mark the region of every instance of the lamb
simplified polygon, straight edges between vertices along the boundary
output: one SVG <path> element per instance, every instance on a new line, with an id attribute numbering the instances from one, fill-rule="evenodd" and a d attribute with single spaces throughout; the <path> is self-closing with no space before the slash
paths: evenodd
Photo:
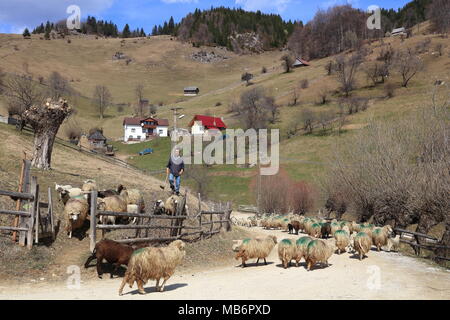
<path id="1" fill-rule="evenodd" d="M 145 293 L 143 286 L 150 280 L 156 280 L 156 292 L 163 292 L 166 282 L 174 273 L 176 267 L 181 263 L 185 256 L 185 246 L 184 242 L 180 240 L 176 240 L 164 248 L 149 247 L 136 250 L 132 255 L 129 262 L 127 271 L 119 289 L 119 294 L 121 297 L 124 286 L 128 283 L 131 288 L 136 281 L 140 295 Z M 160 287 L 159 284 L 161 278 L 165 280 Z"/>
<path id="2" fill-rule="evenodd" d="M 89 207 L 87 201 L 84 199 L 69 199 L 65 205 L 64 210 L 64 214 L 67 218 L 66 230 L 68 234 L 69 238 L 72 238 L 72 233 L 76 230 L 82 228 L 87 217 Z"/>
<path id="3" fill-rule="evenodd" d="M 311 238 L 306 236 L 299 238 L 296 242 L 296 252 L 293 258 L 294 259 L 296 260 L 296 265 L 298 268 L 300 262 L 302 258 L 305 258 L 306 260 L 307 248 L 308 244 L 314 239 Z"/>
<path id="4" fill-rule="evenodd" d="M 115 265 L 113 271 L 111 271 L 110 278 L 113 278 L 113 274 L 117 272 L 118 268 L 122 265 L 128 265 L 129 260 L 134 250 L 131 246 L 127 245 L 121 244 L 112 240 L 104 239 L 97 243 L 94 250 L 93 254 L 88 258 L 85 264 L 85 268 L 88 268 L 91 261 L 95 259 L 97 260 L 96 266 L 97 268 L 98 277 L 102 279 L 103 272 L 101 266 L 104 258 L 108 263 Z"/>
<path id="5" fill-rule="evenodd" d="M 254 239 L 244 239 L 239 251 L 236 255 L 235 258 L 237 261 L 240 257 L 242 260 L 242 267 L 246 267 L 245 262 L 249 259 L 257 258 L 256 264 L 258 264 L 260 259 L 264 259 L 264 263 L 267 265 L 266 259 L 274 247 L 277 243 L 277 238 L 274 236 L 268 236 L 263 239 L 258 238 Z"/>
<path id="6" fill-rule="evenodd" d="M 115 195 L 115 196 L 108 197 L 101 199 L 103 198 L 98 198 L 97 201 L 98 206 L 98 210 L 102 211 L 119 212 L 127 212 L 127 204 L 125 199 L 121 196 L 119 196 Z M 100 218 L 100 222 L 103 224 L 113 224 L 113 226 L 116 222 L 116 217 L 114 216 L 105 216 L 101 215 Z"/>
<path id="7" fill-rule="evenodd" d="M 327 239 L 331 233 L 331 223 L 327 222 L 325 223 L 323 223 L 321 227 L 321 232 L 322 238 Z"/>
<path id="8" fill-rule="evenodd" d="M 63 202 L 65 206 L 69 199 L 83 199 L 84 195 L 83 191 L 79 188 L 73 188 L 69 185 L 65 186 L 60 186 L 55 183 L 55 188 L 58 194 L 59 200 Z"/>
<path id="9" fill-rule="evenodd" d="M 161 215 L 165 214 L 165 209 L 164 202 L 161 200 L 157 200 L 154 205 L 153 208 L 153 214 L 156 215 Z"/>
<path id="10" fill-rule="evenodd" d="M 279 258 L 282 263 L 284 268 L 286 269 L 290 265 L 291 261 L 296 255 L 296 246 L 294 242 L 293 242 L 289 239 L 283 239 L 278 246 L 278 254 Z"/>
<path id="11" fill-rule="evenodd" d="M 387 239 L 387 243 L 385 247 L 382 249 L 389 252 L 392 251 L 398 252 L 400 244 L 400 235 L 397 235 L 393 238 L 389 238 Z"/>
<path id="12" fill-rule="evenodd" d="M 380 251 L 382 246 L 383 246 L 387 245 L 388 239 L 392 233 L 393 231 L 392 227 L 389 225 L 385 225 L 387 226 L 374 228 L 372 231 L 372 241 L 375 246 L 376 246 L 378 251 Z"/>
<path id="13" fill-rule="evenodd" d="M 166 200 L 164 206 L 166 214 L 171 215 L 173 215 L 172 216 L 176 214 L 177 206 L 179 200 L 178 196 L 174 195 L 172 195 Z"/>
<path id="14" fill-rule="evenodd" d="M 128 197 L 127 204 L 134 204 L 139 206 L 139 212 L 144 212 L 145 210 L 145 204 L 143 196 L 140 190 L 136 189 L 127 189 L 123 187 L 121 189 L 119 185 L 118 191 L 120 189 L 119 193 L 122 193 L 123 189 L 127 191 Z"/>
<path id="15" fill-rule="evenodd" d="M 346 252 L 346 248 L 348 247 L 350 243 L 350 239 L 349 234 L 347 231 L 343 230 L 338 230 L 334 233 L 334 237 L 336 240 L 336 245 L 338 252 L 339 256 L 341 253 L 342 252 Z"/>
<path id="16" fill-rule="evenodd" d="M 316 263 L 322 263 L 328 265 L 328 260 L 336 250 L 335 242 L 334 238 L 326 240 L 313 240 L 308 244 L 307 251 L 306 259 L 307 265 L 307 269 L 309 272 Z"/>
<path id="17" fill-rule="evenodd" d="M 359 260 L 362 260 L 364 256 L 368 253 L 372 245 L 372 240 L 370 236 L 366 233 L 364 232 L 361 232 L 357 233 L 353 240 L 354 244 L 354 249 L 358 252 L 359 256 Z"/>

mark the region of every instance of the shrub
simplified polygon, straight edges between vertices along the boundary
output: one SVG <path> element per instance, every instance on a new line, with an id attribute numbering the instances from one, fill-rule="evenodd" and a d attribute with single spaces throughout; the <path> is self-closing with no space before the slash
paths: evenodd
<path id="1" fill-rule="evenodd" d="M 309 86 L 309 81 L 306 79 L 304 79 L 300 81 L 300 87 L 303 89 L 307 89 Z"/>
<path id="2" fill-rule="evenodd" d="M 387 98 L 391 98 L 394 97 L 395 93 L 395 88 L 394 84 L 390 83 L 387 83 L 384 87 L 384 92 Z"/>

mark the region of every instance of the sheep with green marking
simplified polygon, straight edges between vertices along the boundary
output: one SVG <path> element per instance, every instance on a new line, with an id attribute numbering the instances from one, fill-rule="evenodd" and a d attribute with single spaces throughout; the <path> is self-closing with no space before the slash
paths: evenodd
<path id="1" fill-rule="evenodd" d="M 393 232 L 393 228 L 389 225 L 387 225 L 383 227 L 377 227 L 372 230 L 372 239 L 373 245 L 375 245 L 376 246 L 378 251 L 380 251 L 382 247 L 387 245 L 389 237 Z"/>
<path id="2" fill-rule="evenodd" d="M 315 264 L 320 263 L 324 264 L 329 267 L 328 260 L 336 250 L 335 239 L 333 238 L 326 240 L 321 240 L 319 239 L 310 241 L 307 248 L 306 263 L 307 261 L 307 270 L 310 271 Z"/>
<path id="3" fill-rule="evenodd" d="M 279 258 L 282 263 L 284 268 L 286 269 L 294 258 L 296 254 L 296 246 L 294 241 L 289 239 L 283 239 L 278 246 L 278 254 Z"/>
<path id="4" fill-rule="evenodd" d="M 341 230 L 341 225 L 337 222 L 332 222 L 331 225 L 331 235 L 334 236 L 335 232 L 339 230 Z"/>
<path id="5" fill-rule="evenodd" d="M 242 243 L 239 248 L 239 252 L 236 254 L 235 258 L 237 261 L 240 257 L 242 260 L 242 267 L 246 267 L 245 262 L 249 259 L 257 258 L 256 264 L 257 262 L 258 264 L 260 259 L 264 259 L 264 263 L 267 264 L 266 259 L 277 243 L 277 238 L 274 236 L 268 236 L 264 239 L 258 238 L 253 239 L 247 238 L 249 239 L 244 239 Z"/>
<path id="6" fill-rule="evenodd" d="M 318 238 L 321 236 L 321 229 L 322 227 L 320 223 L 313 223 L 310 227 L 308 235 L 313 237 Z"/>
<path id="7" fill-rule="evenodd" d="M 358 232 L 354 238 L 353 242 L 354 250 L 358 253 L 359 257 L 359 260 L 362 260 L 365 255 L 369 252 L 372 245 L 372 240 L 368 233 L 362 232 Z"/>
<path id="8" fill-rule="evenodd" d="M 305 236 L 298 239 L 295 244 L 296 246 L 296 251 L 293 257 L 293 258 L 296 262 L 296 266 L 298 267 L 301 260 L 303 258 L 304 258 L 306 262 L 307 249 L 308 245 L 313 239 L 311 237 Z"/>
<path id="9" fill-rule="evenodd" d="M 344 230 L 338 230 L 334 233 L 334 237 L 336 240 L 336 245 L 338 252 L 339 256 L 341 253 L 342 252 L 346 252 L 346 248 L 349 246 L 350 242 L 350 237 L 348 232 Z"/>

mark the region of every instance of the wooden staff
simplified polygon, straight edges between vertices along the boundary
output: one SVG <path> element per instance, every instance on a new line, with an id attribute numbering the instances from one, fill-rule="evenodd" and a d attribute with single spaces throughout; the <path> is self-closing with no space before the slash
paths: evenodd
<path id="1" fill-rule="evenodd" d="M 23 191 L 23 184 L 25 167 L 26 155 L 25 151 L 24 153 L 24 157 L 22 161 L 21 172 L 19 179 L 18 193 Z M 16 201 L 16 211 L 19 211 L 21 206 L 21 200 L 19 197 Z M 17 216 L 14 218 L 13 227 L 18 227 L 19 221 L 19 216 Z M 15 242 L 17 241 L 17 231 L 13 231 L 12 237 L 12 241 Z"/>

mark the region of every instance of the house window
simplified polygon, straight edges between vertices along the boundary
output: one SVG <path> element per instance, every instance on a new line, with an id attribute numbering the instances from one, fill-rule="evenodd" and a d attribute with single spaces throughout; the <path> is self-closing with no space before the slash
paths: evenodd
<path id="1" fill-rule="evenodd" d="M 159 131 L 160 136 L 161 135 L 162 135 L 164 131 L 161 129 Z"/>
<path id="2" fill-rule="evenodd" d="M 134 129 L 133 127 L 131 130 L 132 133 L 135 133 L 136 131 L 135 127 Z"/>
<path id="3" fill-rule="evenodd" d="M 137 139 L 139 139 L 140 141 L 141 137 L 140 134 L 139 136 L 138 134 Z"/>

